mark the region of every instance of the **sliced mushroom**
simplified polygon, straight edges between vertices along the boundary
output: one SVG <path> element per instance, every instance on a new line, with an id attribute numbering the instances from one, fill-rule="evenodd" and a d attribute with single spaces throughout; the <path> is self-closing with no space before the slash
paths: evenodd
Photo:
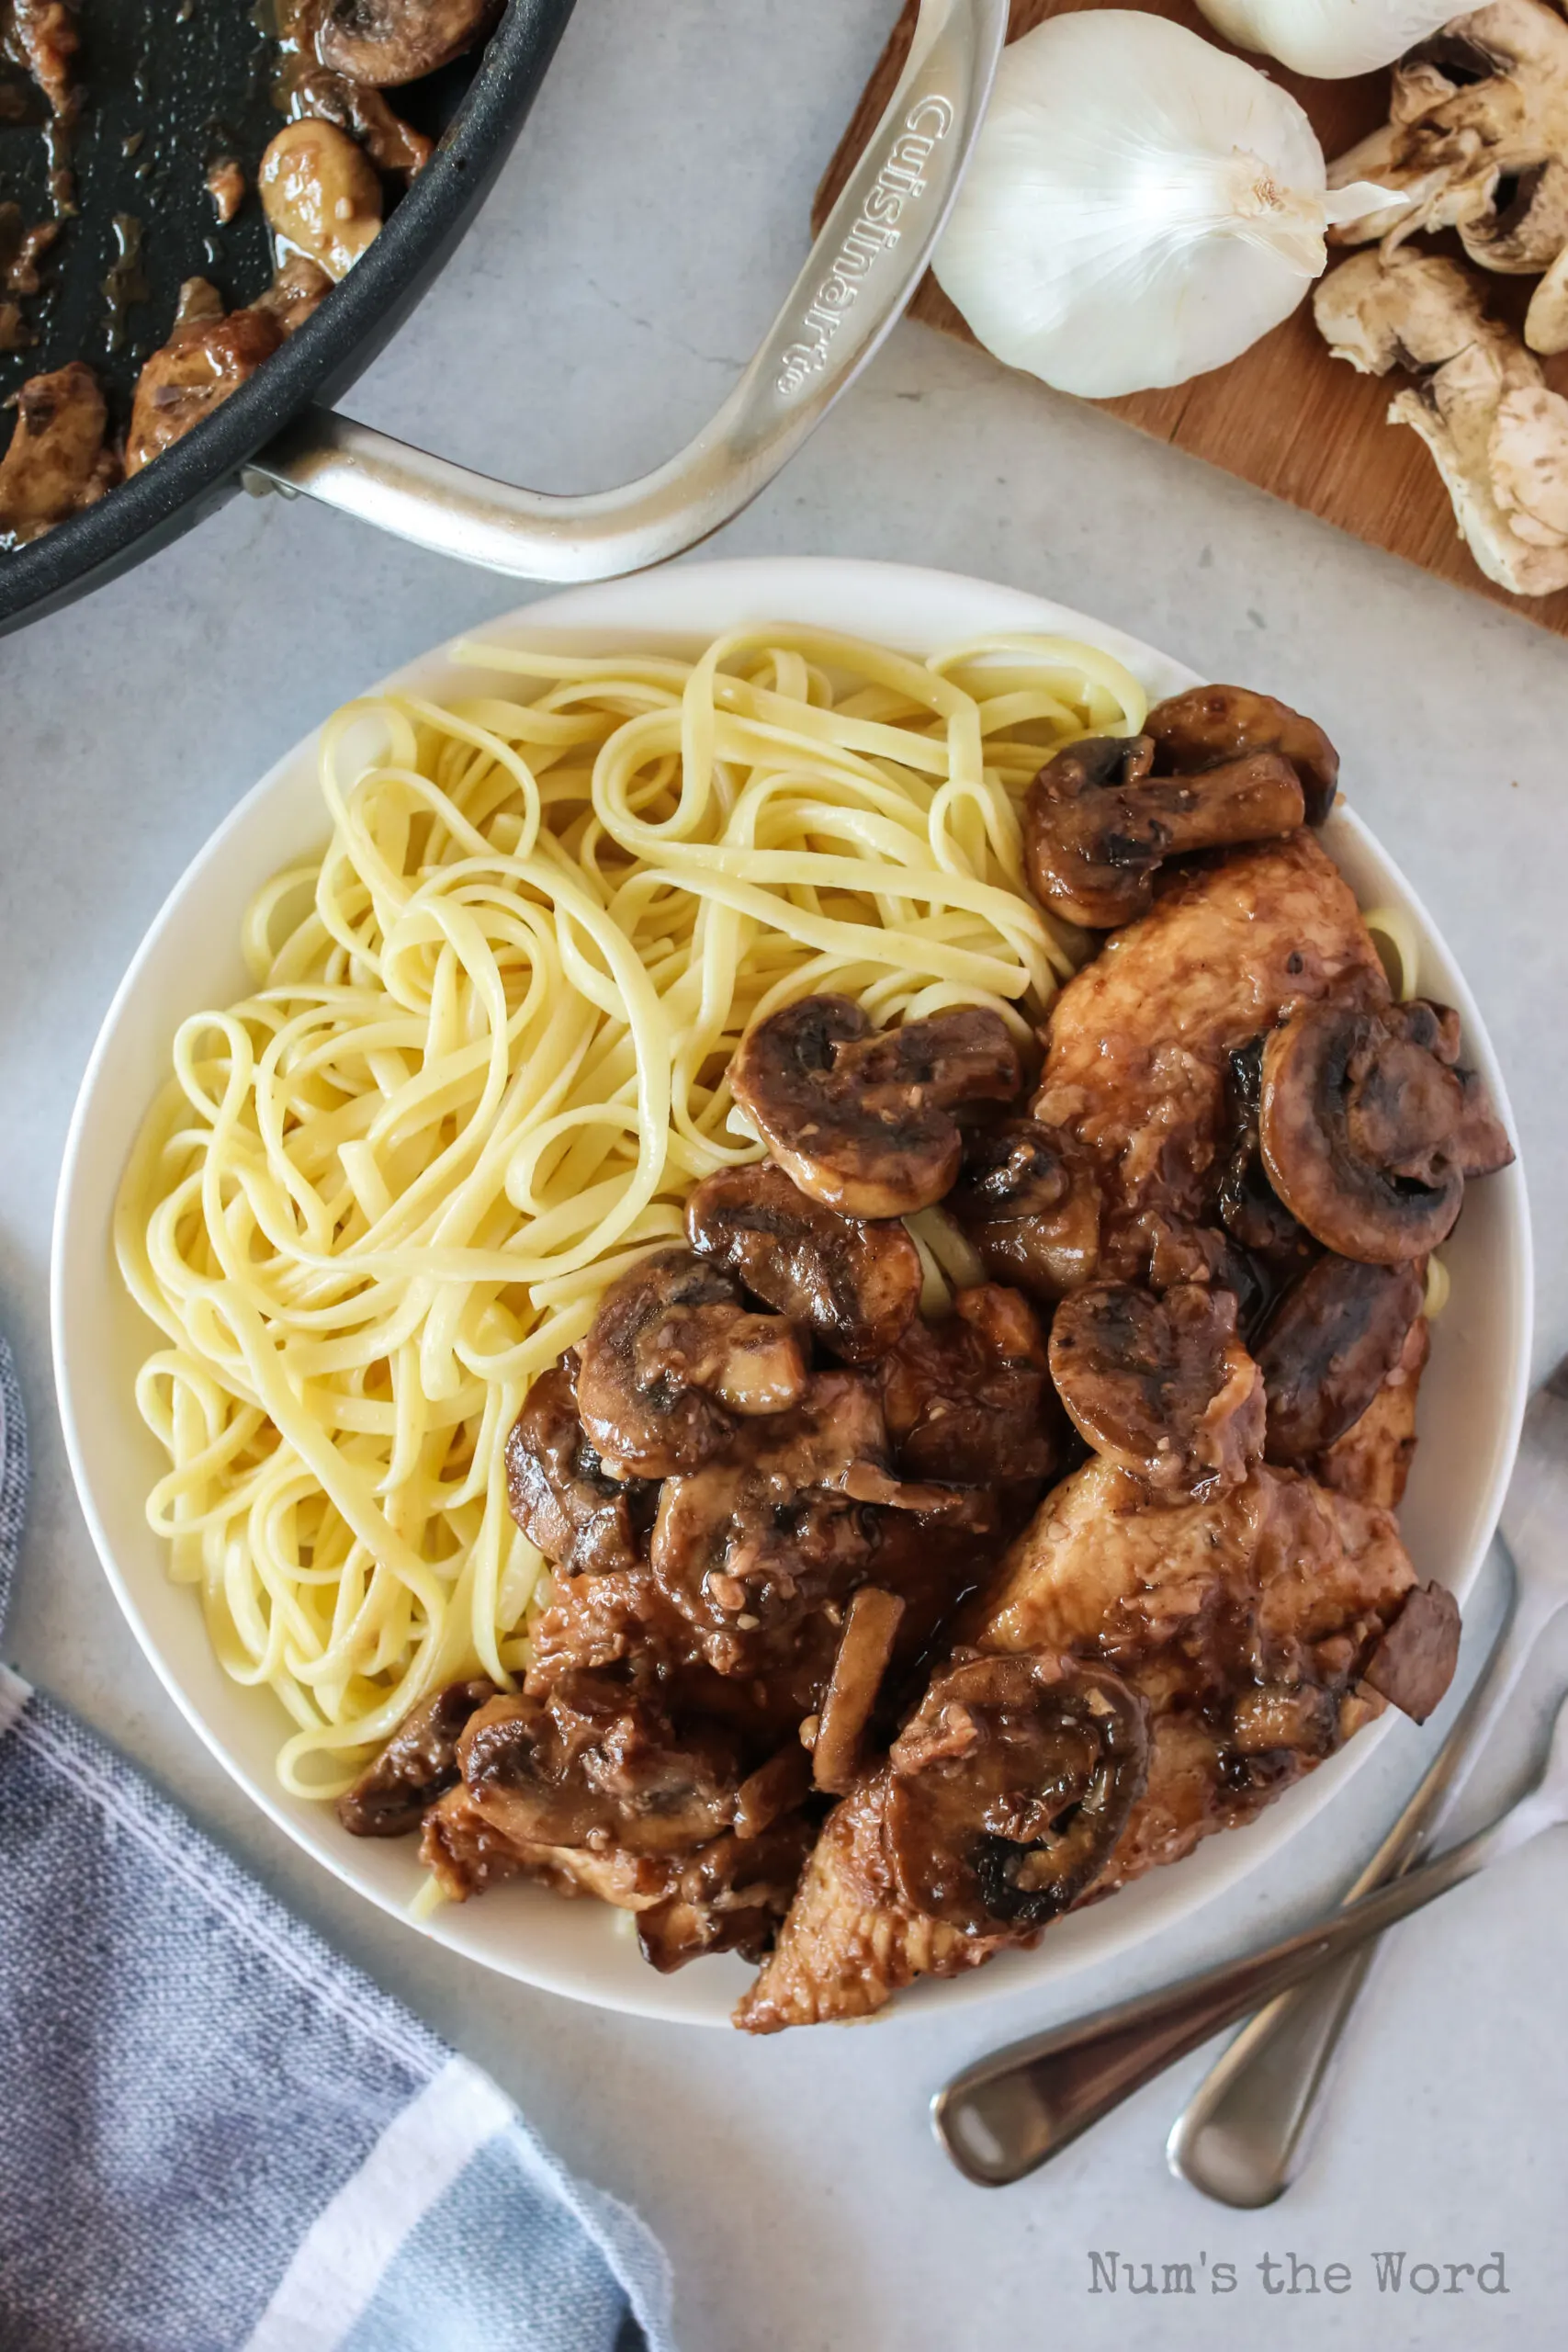
<path id="1" fill-rule="evenodd" d="M 893 1345 L 917 1315 L 922 1279 L 919 1250 L 901 1224 L 845 1217 L 803 1193 L 782 1170 L 762 1164 L 717 1171 L 697 1186 L 687 1202 L 686 1228 L 693 1248 L 739 1278 L 747 1290 L 810 1331 L 831 1353 L 852 1364 L 874 1362 Z"/>
<path id="2" fill-rule="evenodd" d="M 1225 1122 L 1227 1131 L 1217 1204 L 1222 1222 L 1237 1245 L 1273 1265 L 1288 1264 L 1301 1256 L 1305 1239 L 1303 1229 L 1271 1188 L 1261 1159 L 1259 1121 L 1264 1040 L 1261 1035 L 1228 1055 L 1225 1085 Z"/>
<path id="3" fill-rule="evenodd" d="M 1264 1052 L 1259 1142 L 1274 1190 L 1318 1242 L 1346 1257 L 1390 1266 L 1424 1256 L 1443 1240 L 1458 1218 L 1466 1174 L 1490 1172 L 1513 1156 L 1479 1079 L 1451 1066 L 1458 1041 L 1451 1017 L 1419 1001 L 1372 1013 L 1325 1002 L 1303 1008 L 1269 1036 Z"/>
<path id="4" fill-rule="evenodd" d="M 980 1485 L 1043 1479 L 1059 1467 L 1065 1453 L 1065 1430 L 1052 1394 L 1043 1332 L 1030 1303 L 1015 1290 L 987 1283 L 955 1294 L 953 1317 L 937 1327 L 916 1321 L 876 1369 L 887 1427 L 900 1470 L 910 1477 Z"/>
<path id="5" fill-rule="evenodd" d="M 906 1604 L 897 1595 L 873 1587 L 862 1587 L 852 1599 L 811 1752 L 813 1780 L 818 1789 L 841 1795 L 852 1786 L 859 1768 L 863 1741 L 889 1663 Z"/>
<path id="6" fill-rule="evenodd" d="M 1405 53 L 1393 70 L 1390 121 L 1329 166 L 1329 186 L 1339 189 L 1365 180 L 1406 199 L 1336 224 L 1328 232 L 1331 243 L 1359 244 L 1393 235 L 1456 228 L 1472 259 L 1489 266 L 1497 245 L 1508 250 L 1503 215 L 1533 210 L 1537 189 L 1525 189 L 1526 178 L 1568 156 L 1568 30 L 1558 12 L 1536 0 L 1493 0 L 1493 4 L 1458 18 Z M 1551 217 L 1550 199 L 1533 231 L 1529 249 L 1538 250 Z"/>
<path id="7" fill-rule="evenodd" d="M 1265 1402 L 1261 1374 L 1237 1336 L 1236 1299 L 1228 1290 L 1179 1284 L 1158 1298 L 1129 1285 L 1101 1284 L 1078 1293 L 1057 1310 L 1050 1339 L 1050 1370 L 1062 1402 L 1079 1432 L 1099 1453 L 1133 1473 L 1164 1498 L 1205 1498 L 1239 1484 L 1264 1450 Z"/>
<path id="8" fill-rule="evenodd" d="M 1331 1752 L 1337 1743 L 1338 1708 L 1333 1693 L 1318 1683 L 1295 1684 L 1266 1683 L 1242 1692 L 1232 1708 L 1227 1747 L 1237 1756 L 1249 1758 L 1284 1752 L 1320 1759 Z"/>
<path id="9" fill-rule="evenodd" d="M 355 141 L 379 172 L 398 174 L 412 182 L 434 153 L 434 142 L 401 119 L 376 90 L 321 67 L 296 72 L 289 83 L 289 110 L 293 116 L 331 122 Z"/>
<path id="10" fill-rule="evenodd" d="M 1043 1301 L 1058 1300 L 1093 1279 L 1100 1252 L 1100 1191 L 1091 1159 L 1072 1139 L 1032 1119 L 1008 1119 L 966 1133 L 959 1181 L 944 1202 L 989 1273 Z"/>
<path id="11" fill-rule="evenodd" d="M 611 1476 L 660 1478 L 696 1468 L 724 1447 L 738 1417 L 775 1414 L 794 1407 L 805 1391 L 806 1373 L 799 1342 L 783 1317 L 748 1313 L 737 1284 L 720 1270 L 685 1250 L 670 1248 L 643 1261 L 606 1293 L 581 1351 L 577 1402 L 583 1428 Z"/>
<path id="12" fill-rule="evenodd" d="M 457 1742 L 468 1721 L 496 1694 L 493 1683 L 481 1679 L 453 1683 L 420 1703 L 403 1720 L 378 1758 L 337 1801 L 337 1818 L 351 1834 L 362 1837 L 397 1837 L 415 1831 L 427 1807 L 458 1781 Z"/>
<path id="13" fill-rule="evenodd" d="M 276 134 L 263 153 L 256 181 L 268 227 L 284 246 L 316 263 L 334 282 L 343 279 L 379 232 L 382 220 L 382 187 L 367 157 L 352 138 L 331 122 L 305 119 L 290 123 Z"/>
<path id="14" fill-rule="evenodd" d="M 547 1700 L 524 1695 L 493 1698 L 470 1719 L 458 1743 L 458 1758 L 467 1792 L 488 1822 L 513 1842 L 565 1848 L 613 1845 L 632 1855 L 688 1853 L 730 1826 L 740 1778 L 734 1744 L 716 1729 L 678 1736 L 660 1711 L 607 1679 L 581 1674 L 554 1686 Z"/>
<path id="15" fill-rule="evenodd" d="M 644 1554 L 657 1498 L 649 1481 L 622 1482 L 608 1476 L 579 1419 L 573 1366 L 566 1364 L 550 1369 L 535 1383 L 506 1441 L 505 1464 L 509 1508 L 519 1526 L 545 1556 L 570 1575 L 601 1575 L 636 1567 Z"/>
<path id="16" fill-rule="evenodd" d="M 1330 1252 L 1321 1257 L 1279 1302 L 1255 1351 L 1267 1393 L 1266 1457 L 1270 1463 L 1304 1467 L 1361 1419 L 1401 1357 L 1411 1328 L 1421 1312 L 1425 1283 L 1413 1262 L 1392 1266 L 1359 1262 Z"/>
<path id="17" fill-rule="evenodd" d="M 1482 297 L 1457 264 L 1445 257 L 1401 252 L 1358 254 L 1319 283 L 1314 296 L 1314 318 L 1332 352 L 1365 373 L 1383 374 L 1397 366 L 1418 374 L 1418 385 L 1399 392 L 1390 405 L 1389 421 L 1416 430 L 1433 455 L 1452 503 L 1460 530 L 1484 575 L 1517 594 L 1546 594 L 1568 585 L 1568 401 L 1546 386 L 1540 365 L 1509 328 L 1487 316 Z M 1542 303 L 1556 299 L 1542 279 Z"/>
<path id="18" fill-rule="evenodd" d="M 962 1137 L 951 1112 L 968 1103 L 1011 1102 L 1023 1081 L 1018 1051 L 1000 1015 L 985 1008 L 964 1008 L 877 1033 L 862 1009 L 843 996 L 817 996 L 796 1001 L 749 1030 L 732 1061 L 729 1079 L 736 1100 L 794 1182 L 813 1198 L 850 1217 L 888 1218 L 908 1215 L 942 1198 L 958 1171 Z"/>
<path id="19" fill-rule="evenodd" d="M 1148 1735 L 1145 1703 L 1111 1672 L 1066 1663 L 1046 1653 L 1026 1652 L 1005 1657 L 968 1657 L 937 1672 L 917 1713 L 891 1749 L 883 1836 L 900 1894 L 910 1907 L 970 1935 L 1036 1929 L 1061 1914 L 1089 1888 L 1111 1855 L 1147 1779 Z"/>
<path id="20" fill-rule="evenodd" d="M 670 1973 L 694 1958 L 732 1950 L 752 1962 L 764 1957 L 789 1906 L 818 1834 L 818 1820 L 797 1813 L 783 1819 L 755 1838 L 730 1832 L 701 1849 L 680 1867 L 669 1895 L 637 1913 L 637 1934 L 644 1959 L 661 1973 Z"/>
<path id="21" fill-rule="evenodd" d="M 433 73 L 470 48 L 486 35 L 501 12 L 501 0 L 328 0 L 316 36 L 317 52 L 324 65 L 352 81 L 372 87 L 400 86 Z"/>
<path id="22" fill-rule="evenodd" d="M 1264 753 L 1279 754 L 1292 767 L 1303 797 L 1305 824 L 1321 826 L 1334 806 L 1339 769 L 1338 752 L 1318 723 L 1273 697 L 1235 685 L 1213 684 L 1189 689 L 1155 706 L 1144 721 L 1144 732 L 1154 741 L 1161 772 L 1184 776 L 1223 775 Z"/>
<path id="23" fill-rule="evenodd" d="M 1452 1594 L 1434 1581 L 1411 1591 L 1396 1619 L 1383 1634 L 1366 1668 L 1363 1679 L 1371 1688 L 1417 1723 L 1424 1723 L 1440 1702 L 1450 1683 L 1457 1658 L 1461 1630 L 1460 1608 Z"/>
<path id="24" fill-rule="evenodd" d="M 1066 920 L 1093 929 L 1121 926 L 1148 910 L 1154 876 L 1168 858 L 1186 852 L 1274 838 L 1295 831 L 1305 820 L 1305 803 L 1296 770 L 1278 752 L 1261 751 L 1193 775 L 1152 775 L 1157 747 L 1150 735 L 1089 738 L 1067 746 L 1046 763 L 1029 788 L 1023 818 L 1030 885 L 1043 903 Z"/>

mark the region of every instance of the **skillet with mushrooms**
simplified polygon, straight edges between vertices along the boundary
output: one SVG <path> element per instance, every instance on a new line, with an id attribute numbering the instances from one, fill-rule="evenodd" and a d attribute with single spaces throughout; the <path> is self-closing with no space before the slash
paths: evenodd
<path id="1" fill-rule="evenodd" d="M 243 154 L 213 121 L 205 179 L 218 232 L 239 220 L 238 242 L 208 239 L 209 263 L 220 278 L 229 261 L 243 278 L 252 277 L 247 239 L 253 204 L 265 220 L 273 280 L 230 302 L 207 277 L 186 280 L 160 326 L 167 340 L 145 357 L 132 386 L 80 356 L 24 380 L 13 397 L 17 420 L 0 461 L 0 548 L 24 547 L 153 461 L 255 375 L 369 248 L 392 206 L 434 153 L 433 141 L 403 119 L 384 94 L 420 82 L 487 38 L 501 15 L 502 0 L 273 0 L 264 13 L 277 129 Z M 93 223 L 79 219 L 70 153 L 80 124 L 93 125 L 104 98 L 81 78 L 105 45 L 81 39 L 68 0 L 14 0 L 0 8 L 0 46 L 36 83 L 54 218 L 27 221 L 17 205 L 0 205 L 0 353 L 23 350 L 47 337 L 52 307 L 75 301 L 60 272 Z M 110 307 L 110 354 L 120 337 L 114 309 L 151 300 L 141 265 L 145 243 L 172 234 L 154 208 L 145 221 L 135 198 L 115 222 L 123 257 L 101 289 Z M 168 167 L 170 130 L 153 121 L 137 176 Z M 257 62 L 247 57 L 242 74 L 254 82 Z M 182 90 L 192 69 L 181 61 Z"/>
<path id="2" fill-rule="evenodd" d="M 1111 934 L 1049 1006 L 1037 1085 L 999 1015 L 976 1006 L 880 1028 L 847 997 L 802 998 L 750 1029 L 729 1063 L 732 1097 L 771 1157 L 703 1176 L 684 1201 L 685 1246 L 657 1246 L 604 1290 L 581 1344 L 533 1384 L 505 1445 L 511 1510 L 554 1578 L 516 1690 L 463 1682 L 428 1700 L 343 1803 L 347 1826 L 378 1836 L 422 1823 L 423 1858 L 454 1900 L 513 1876 L 629 1910 L 653 1966 L 732 1951 L 762 1965 L 736 2018 L 749 2031 L 870 2013 L 914 1977 L 962 1972 L 1255 1813 L 1390 1704 L 1421 1721 L 1448 1687 L 1459 1634 L 1452 1597 L 1419 1583 L 1393 1517 L 1413 1446 L 1427 1256 L 1460 1216 L 1465 1184 L 1506 1162 L 1510 1148 L 1444 1006 L 1395 1001 L 1351 895 L 1310 830 L 1332 803 L 1338 763 L 1314 723 L 1266 697 L 1223 686 L 1161 705 L 1109 791 L 1145 799 L 1114 888 L 1145 910 Z M 941 1204 L 948 1273 L 941 1301 L 905 1219 Z"/>

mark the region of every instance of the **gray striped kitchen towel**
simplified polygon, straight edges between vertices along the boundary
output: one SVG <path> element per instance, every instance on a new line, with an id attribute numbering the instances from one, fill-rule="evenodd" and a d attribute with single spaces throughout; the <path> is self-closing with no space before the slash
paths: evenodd
<path id="1" fill-rule="evenodd" d="M 4 2352 L 671 2352 L 669 2270 L 659 2245 L 631 2210 L 570 2176 L 486 2075 L 452 2052 L 255 1884 L 125 1761 L 59 1706 L 0 1665 L 0 2345 Z M 0 1626 L 19 1547 L 27 1484 L 25 1430 L 11 1357 L 0 1340 Z"/>

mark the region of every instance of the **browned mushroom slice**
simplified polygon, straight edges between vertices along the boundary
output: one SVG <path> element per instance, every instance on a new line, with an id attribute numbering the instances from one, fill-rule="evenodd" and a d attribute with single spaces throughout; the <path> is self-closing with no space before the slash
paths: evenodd
<path id="1" fill-rule="evenodd" d="M 381 184 L 370 161 L 354 139 L 332 122 L 313 119 L 293 121 L 277 132 L 263 153 L 256 182 L 268 227 L 284 246 L 315 262 L 334 282 L 342 280 L 381 231 L 383 204 Z"/>
<path id="2" fill-rule="evenodd" d="M 1217 1206 L 1222 1224 L 1240 1247 L 1276 1265 L 1296 1259 L 1310 1247 L 1301 1227 L 1271 1188 L 1263 1165 L 1259 1142 L 1259 1119 L 1264 1040 L 1262 1035 L 1229 1053 L 1226 1069 L 1224 1170 L 1218 1189 Z"/>
<path id="3" fill-rule="evenodd" d="M 660 1712 L 609 1679 L 582 1673 L 556 1684 L 546 1700 L 524 1694 L 492 1699 L 471 1718 L 458 1741 L 458 1759 L 467 1793 L 489 1823 L 514 1843 L 566 1848 L 613 1843 L 627 1854 L 687 1854 L 730 1826 L 740 1774 L 734 1744 L 716 1729 L 678 1736 Z"/>
<path id="4" fill-rule="evenodd" d="M 1027 1652 L 1006 1657 L 970 1657 L 937 1672 L 918 1712 L 890 1750 L 884 1835 L 899 1893 L 910 1907 L 970 1935 L 1036 1929 L 1060 1915 L 1088 1888 L 1109 1858 L 1145 1783 L 1148 1752 L 1145 1706 L 1114 1673 L 1068 1664 L 1049 1654 Z"/>
<path id="5" fill-rule="evenodd" d="M 1057 1310 L 1050 1342 L 1050 1370 L 1059 1396 L 1073 1422 L 1095 1451 L 1135 1475 L 1164 1498 L 1205 1498 L 1239 1483 L 1263 1451 L 1266 1401 L 1259 1370 L 1236 1335 L 1236 1300 L 1229 1291 L 1184 1283 L 1157 1298 L 1131 1286 L 1103 1284 L 1078 1293 Z"/>
<path id="6" fill-rule="evenodd" d="M 1000 1015 L 984 1008 L 964 1008 L 877 1033 L 862 1009 L 843 996 L 818 996 L 798 1001 L 750 1029 L 731 1062 L 730 1080 L 735 1098 L 795 1184 L 817 1200 L 848 1216 L 890 1219 L 934 1204 L 948 1191 L 958 1170 L 962 1136 L 950 1113 L 964 1104 L 1012 1101 L 1023 1080 L 1017 1049 Z"/>
<path id="7" fill-rule="evenodd" d="M 323 64 L 350 80 L 373 87 L 396 87 L 424 77 L 468 50 L 486 34 L 501 12 L 499 0 L 327 0 L 316 36 L 317 51 Z"/>
<path id="8" fill-rule="evenodd" d="M 1266 1459 L 1273 1463 L 1303 1467 L 1360 1419 L 1402 1355 L 1407 1336 L 1421 1310 L 1425 1284 L 1412 1262 L 1391 1266 L 1363 1263 L 1330 1252 L 1322 1257 L 1281 1298 L 1255 1350 L 1267 1393 Z"/>
<path id="9" fill-rule="evenodd" d="M 450 1684 L 419 1704 L 407 1715 L 376 1761 L 337 1801 L 337 1816 L 345 1829 L 359 1837 L 397 1837 L 416 1830 L 427 1807 L 458 1781 L 457 1740 L 472 1716 L 496 1694 L 494 1685 L 485 1679 Z"/>
<path id="10" fill-rule="evenodd" d="M 874 1362 L 897 1341 L 917 1313 L 922 1279 L 919 1250 L 900 1224 L 845 1217 L 806 1194 L 779 1169 L 764 1165 L 719 1170 L 699 1184 L 687 1201 L 686 1229 L 693 1248 L 739 1278 L 749 1292 L 810 1330 L 830 1352 L 852 1364 Z"/>
<path id="11" fill-rule="evenodd" d="M 695 1631 L 701 1656 L 719 1675 L 751 1677 L 795 1657 L 804 1619 L 849 1596 L 866 1578 L 879 1544 L 879 1518 L 868 1503 L 918 1512 L 961 1501 L 955 1490 L 898 1481 L 888 1469 L 886 1430 L 876 1390 L 868 1375 L 845 1372 L 815 1374 L 794 1411 L 744 1423 L 720 1456 L 694 1473 L 667 1478 L 661 1487 L 649 1558 L 660 1590 Z"/>
<path id="12" fill-rule="evenodd" d="M 884 1408 L 899 1469 L 911 1477 L 978 1485 L 1044 1478 L 1063 1459 L 1065 1429 L 1052 1397 L 1043 1332 L 1030 1303 L 1016 1291 L 987 1283 L 956 1294 L 954 1317 L 937 1326 L 916 1321 L 877 1368 Z"/>
<path id="13" fill-rule="evenodd" d="M 573 1369 L 564 1364 L 551 1369 L 535 1383 L 506 1441 L 505 1462 L 509 1508 L 519 1526 L 547 1559 L 570 1574 L 604 1574 L 635 1567 L 644 1552 L 657 1497 L 649 1482 L 612 1480 L 583 1431 L 578 1411 Z"/>
<path id="14" fill-rule="evenodd" d="M 1423 1723 L 1440 1702 L 1450 1683 L 1457 1658 L 1461 1629 L 1460 1607 L 1451 1593 L 1435 1581 L 1415 1589 L 1372 1655 L 1362 1678 L 1370 1687 L 1417 1723 Z"/>
<path id="15" fill-rule="evenodd" d="M 1100 1253 L 1100 1194 L 1091 1162 L 1073 1140 L 1032 1119 L 1008 1119 L 969 1131 L 964 1136 L 961 1175 L 943 1204 L 959 1224 L 988 1272 L 1043 1301 L 1058 1300 L 1093 1279 Z"/>
<path id="16" fill-rule="evenodd" d="M 818 1787 L 833 1793 L 845 1793 L 856 1777 L 863 1743 L 892 1654 L 905 1604 L 897 1596 L 876 1588 L 863 1587 L 852 1600 L 812 1748 L 812 1776 Z"/>
<path id="17" fill-rule="evenodd" d="M 606 1292 L 581 1351 L 577 1403 L 584 1430 L 612 1477 L 661 1477 L 694 1469 L 719 1451 L 734 1430 L 735 1417 L 780 1413 L 795 1405 L 804 1391 L 806 1373 L 798 1341 L 784 1318 L 748 1313 L 737 1285 L 725 1272 L 683 1249 L 670 1249 L 647 1258 Z"/>
<path id="18" fill-rule="evenodd" d="M 1444 1239 L 1458 1218 L 1466 1174 L 1490 1172 L 1513 1156 L 1480 1080 L 1451 1066 L 1458 1035 L 1451 1015 L 1418 1001 L 1371 1013 L 1324 1002 L 1303 1009 L 1267 1039 L 1258 1125 L 1264 1162 L 1274 1189 L 1307 1230 L 1331 1250 L 1372 1263 L 1394 1264 L 1425 1255 Z"/>
<path id="19" fill-rule="evenodd" d="M 1212 774 L 1264 753 L 1278 754 L 1289 763 L 1300 782 L 1304 800 L 1304 822 L 1314 827 L 1324 822 L 1335 802 L 1339 767 L 1338 754 L 1324 730 L 1314 721 L 1270 696 L 1236 686 L 1215 684 L 1190 689 L 1154 707 L 1144 722 L 1144 732 L 1154 741 L 1161 771 L 1184 775 Z"/>
<path id="20" fill-rule="evenodd" d="M 1251 842 L 1290 833 L 1303 823 L 1305 807 L 1301 783 L 1291 762 L 1267 750 L 1190 776 L 1152 775 L 1156 745 L 1147 734 L 1126 739 L 1098 736 L 1067 746 L 1044 765 L 1029 788 L 1023 817 L 1030 885 L 1043 903 L 1070 922 L 1092 928 L 1119 927 L 1149 909 L 1154 875 L 1167 858 L 1188 851 Z"/>

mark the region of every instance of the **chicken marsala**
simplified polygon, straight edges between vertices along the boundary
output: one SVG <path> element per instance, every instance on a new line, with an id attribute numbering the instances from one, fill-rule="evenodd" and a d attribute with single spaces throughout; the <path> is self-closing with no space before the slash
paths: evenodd
<path id="1" fill-rule="evenodd" d="M 1510 1150 L 1446 1007 L 1396 1002 L 1350 890 L 1311 831 L 1332 804 L 1338 762 L 1321 729 L 1267 697 L 1215 686 L 1152 710 L 1140 738 L 1070 746 L 1038 779 L 1025 812 L 1032 874 L 1046 903 L 1115 928 L 1049 1007 L 1040 1076 L 997 1011 L 962 1008 L 881 1029 L 848 997 L 797 999 L 751 1028 L 731 1063 L 732 1091 L 770 1156 L 705 1178 L 689 1196 L 685 1247 L 654 1250 L 606 1289 L 582 1345 L 535 1383 L 506 1443 L 511 1509 L 554 1575 L 520 1690 L 467 1681 L 428 1699 L 341 1805 L 351 1829 L 385 1836 L 421 1821 L 424 1860 L 454 1899 L 517 1875 L 630 1910 L 655 1967 L 728 1950 L 763 1963 L 736 2018 L 749 2031 L 870 2014 L 915 1977 L 961 1973 L 1257 1813 L 1390 1704 L 1422 1721 L 1448 1687 L 1459 1639 L 1452 1598 L 1418 1578 L 1393 1519 L 1414 1448 L 1427 1254 L 1458 1216 L 1466 1181 L 1503 1165 Z M 937 1203 L 947 1295 L 934 1312 L 927 1219 Z"/>

